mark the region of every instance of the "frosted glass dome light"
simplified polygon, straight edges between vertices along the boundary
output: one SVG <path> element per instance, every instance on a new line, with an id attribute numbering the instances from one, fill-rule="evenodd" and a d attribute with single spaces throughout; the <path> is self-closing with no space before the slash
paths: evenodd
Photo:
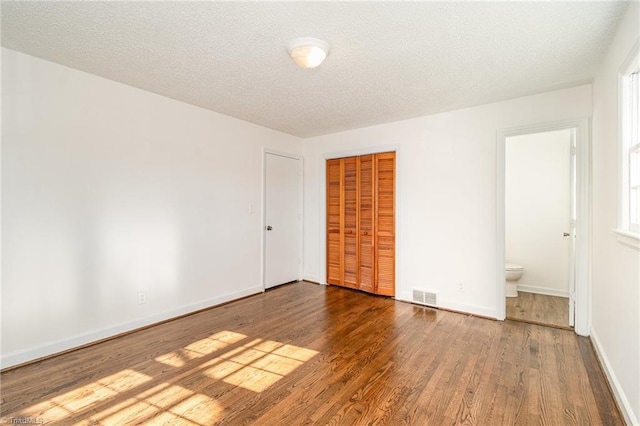
<path id="1" fill-rule="evenodd" d="M 318 39 L 307 37 L 294 40 L 289 45 L 289 55 L 296 64 L 301 67 L 311 69 L 320 65 L 326 57 L 329 51 L 329 47 L 328 43 Z"/>

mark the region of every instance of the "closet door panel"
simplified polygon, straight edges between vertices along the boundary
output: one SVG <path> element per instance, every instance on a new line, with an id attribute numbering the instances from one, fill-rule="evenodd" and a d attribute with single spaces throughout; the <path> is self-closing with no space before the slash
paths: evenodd
<path id="1" fill-rule="evenodd" d="M 344 256 L 343 285 L 352 288 L 358 288 L 358 193 L 358 182 L 357 157 L 343 158 L 344 166 L 344 173 L 343 177 L 344 185 L 344 201 L 343 205 L 344 229 Z"/>
<path id="2" fill-rule="evenodd" d="M 376 293 L 389 296 L 395 295 L 395 153 L 385 153 L 375 155 L 375 214 L 376 224 L 375 247 L 376 273 Z"/>
<path id="3" fill-rule="evenodd" d="M 367 155 L 359 157 L 359 256 L 360 289 L 369 292 L 374 292 L 375 288 L 374 263 L 374 174 L 373 170 L 374 162 L 374 155 Z"/>
<path id="4" fill-rule="evenodd" d="M 342 250 L 341 215 L 341 184 L 342 180 L 341 163 L 340 159 L 327 160 L 326 183 L 326 187 L 327 199 L 326 203 L 327 215 L 327 222 L 326 226 L 327 234 L 327 283 L 334 284 L 341 284 L 342 266 L 341 268 Z"/>

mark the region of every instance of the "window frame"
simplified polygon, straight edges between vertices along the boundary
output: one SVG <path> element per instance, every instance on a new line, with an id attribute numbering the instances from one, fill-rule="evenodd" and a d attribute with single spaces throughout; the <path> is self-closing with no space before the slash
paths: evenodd
<path id="1" fill-rule="evenodd" d="M 615 231 L 620 234 L 640 241 L 640 213 L 636 212 L 637 220 L 631 220 L 631 205 L 632 191 L 636 191 L 636 197 L 640 197 L 640 176 L 632 177 L 631 172 L 640 173 L 640 38 L 634 45 L 619 71 L 618 79 L 619 119 L 619 130 L 618 134 L 620 155 L 619 156 L 619 178 L 618 227 Z M 635 164 L 633 171 L 631 163 L 634 159 Z M 633 189 L 631 185 L 631 180 L 635 180 Z"/>

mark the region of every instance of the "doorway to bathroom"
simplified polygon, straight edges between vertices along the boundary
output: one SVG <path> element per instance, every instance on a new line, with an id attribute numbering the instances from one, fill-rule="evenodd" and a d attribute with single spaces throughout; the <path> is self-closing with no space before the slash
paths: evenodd
<path id="1" fill-rule="evenodd" d="M 561 129 L 552 131 L 525 134 L 507 137 L 505 143 L 505 237 L 506 315 L 508 319 L 525 321 L 559 327 L 573 327 L 573 315 L 570 295 L 574 289 L 575 185 L 575 129 Z"/>
<path id="2" fill-rule="evenodd" d="M 498 302 L 499 309 L 504 306 L 504 318 L 564 328 L 573 328 L 579 334 L 588 335 L 587 312 L 588 208 L 589 139 L 587 119 L 555 123 L 551 123 L 500 131 L 498 135 Z"/>

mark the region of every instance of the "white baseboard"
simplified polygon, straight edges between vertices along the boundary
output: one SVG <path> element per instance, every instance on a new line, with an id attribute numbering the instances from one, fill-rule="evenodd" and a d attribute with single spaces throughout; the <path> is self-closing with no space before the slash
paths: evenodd
<path id="1" fill-rule="evenodd" d="M 530 293 L 562 297 L 569 297 L 569 292 L 565 290 L 561 290 L 549 288 L 533 286 L 522 284 L 517 284 L 518 291 Z"/>
<path id="2" fill-rule="evenodd" d="M 613 391 L 616 400 L 627 425 L 634 426 L 640 426 L 640 422 L 637 416 L 633 412 L 624 390 L 621 386 L 613 369 L 610 364 L 605 352 L 598 338 L 595 330 L 591 328 L 590 338 L 591 338 L 596 353 L 602 365 L 606 376 Z"/>
<path id="3" fill-rule="evenodd" d="M 0 359 L 0 368 L 6 368 L 62 352 L 88 344 L 157 323 L 166 320 L 231 301 L 247 296 L 263 292 L 262 286 L 257 286 L 240 291 L 213 298 L 167 311 L 141 319 L 86 333 L 40 346 L 3 355 Z"/>
<path id="4" fill-rule="evenodd" d="M 495 309 L 482 306 L 462 303 L 460 303 L 444 299 L 440 299 L 439 303 L 441 308 L 457 311 L 464 313 L 468 313 L 492 318 L 497 318 L 497 314 Z"/>
<path id="5" fill-rule="evenodd" d="M 444 299 L 440 299 L 437 307 L 454 311 L 492 318 L 497 318 L 495 309 L 489 308 L 483 306 L 460 303 Z M 404 294 L 400 294 L 395 297 L 396 300 L 412 303 L 410 295 Z"/>
<path id="6" fill-rule="evenodd" d="M 309 281 L 315 283 L 320 283 L 320 277 L 316 275 L 303 274 L 303 280 Z"/>

